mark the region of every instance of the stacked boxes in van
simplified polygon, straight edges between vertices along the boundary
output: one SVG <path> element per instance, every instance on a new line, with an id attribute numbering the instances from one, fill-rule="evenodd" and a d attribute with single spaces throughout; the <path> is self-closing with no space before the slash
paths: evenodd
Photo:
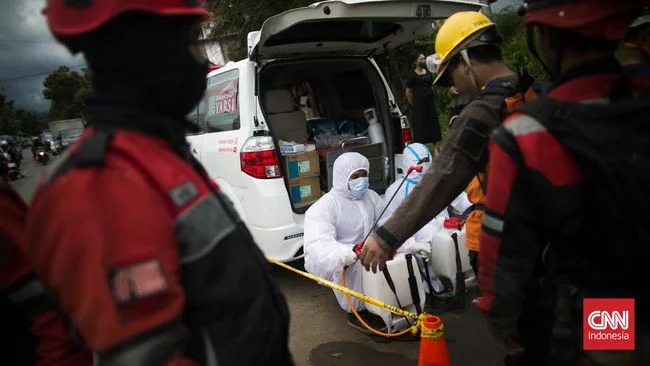
<path id="1" fill-rule="evenodd" d="M 314 202 L 319 199 L 321 195 L 320 180 L 320 168 L 319 155 L 317 151 L 307 151 L 304 152 L 286 155 L 284 157 L 285 170 L 289 187 L 290 196 L 294 205 L 305 206 Z"/>

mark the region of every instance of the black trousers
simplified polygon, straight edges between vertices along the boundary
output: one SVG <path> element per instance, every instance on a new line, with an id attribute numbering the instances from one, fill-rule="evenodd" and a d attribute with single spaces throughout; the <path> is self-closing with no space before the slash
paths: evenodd
<path id="1" fill-rule="evenodd" d="M 477 282 L 478 282 L 478 278 L 479 274 L 478 269 L 479 271 L 479 252 L 473 250 L 469 250 L 469 256 L 470 264 L 475 274 Z"/>
<path id="2" fill-rule="evenodd" d="M 555 297 L 550 294 L 538 292 L 539 290 L 529 290 L 522 306 L 522 311 L 518 320 L 516 334 L 513 339 L 526 350 L 520 355 L 516 356 L 506 356 L 504 362 L 505 366 L 564 366 L 567 364 L 562 365 L 551 363 L 549 364 L 551 341 L 551 336 L 554 320 Z"/>

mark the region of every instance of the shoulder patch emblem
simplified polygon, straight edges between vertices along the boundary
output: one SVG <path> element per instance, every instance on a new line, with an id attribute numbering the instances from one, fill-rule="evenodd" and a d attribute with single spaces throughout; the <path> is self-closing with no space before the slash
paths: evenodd
<path id="1" fill-rule="evenodd" d="M 199 193 L 197 188 L 192 181 L 188 181 L 172 189 L 169 193 L 170 197 L 173 201 L 179 208 L 183 206 L 193 199 L 197 197 Z"/>
<path id="2" fill-rule="evenodd" d="M 150 260 L 148 261 L 139 263 L 126 267 L 120 268 L 112 272 L 109 277 L 109 281 L 113 296 L 118 305 L 123 304 L 154 295 L 166 292 L 168 288 L 167 282 L 162 272 L 160 262 L 156 260 Z"/>

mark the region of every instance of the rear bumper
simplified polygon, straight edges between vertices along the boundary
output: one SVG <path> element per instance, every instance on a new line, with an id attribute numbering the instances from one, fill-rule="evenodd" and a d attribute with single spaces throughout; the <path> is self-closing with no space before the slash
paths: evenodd
<path id="1" fill-rule="evenodd" d="M 286 226 L 271 228 L 262 228 L 248 225 L 248 227 L 256 242 L 266 257 L 283 262 L 288 262 L 302 258 L 304 255 L 302 250 L 304 238 L 303 227 L 295 223 Z"/>

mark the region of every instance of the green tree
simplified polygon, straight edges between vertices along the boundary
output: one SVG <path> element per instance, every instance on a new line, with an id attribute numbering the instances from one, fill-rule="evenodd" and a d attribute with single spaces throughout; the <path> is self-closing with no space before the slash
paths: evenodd
<path id="1" fill-rule="evenodd" d="M 252 31 L 259 30 L 266 19 L 289 9 L 306 6 L 314 2 L 314 0 L 275 0 L 271 1 L 265 0 L 206 0 L 207 6 L 212 15 L 210 21 L 211 25 L 208 34 L 208 39 L 216 40 L 222 43 L 227 58 L 233 60 L 240 60 L 247 56 L 247 34 Z"/>
<path id="2" fill-rule="evenodd" d="M 504 39 L 504 43 L 502 49 L 504 59 L 510 68 L 515 71 L 524 70 L 537 78 L 544 79 L 546 76 L 544 69 L 538 61 L 529 51 L 526 40 L 526 35 L 523 17 L 517 13 L 518 6 L 514 5 L 506 8 L 499 12 L 494 14 L 494 20 L 498 27 Z"/>
<path id="3" fill-rule="evenodd" d="M 83 106 L 84 98 L 84 94 L 79 92 L 89 87 L 86 80 L 80 73 L 70 70 L 68 67 L 62 66 L 47 76 L 43 84 L 44 87 L 43 94 L 46 99 L 50 101 L 49 118 L 53 120 L 79 117 Z"/>

